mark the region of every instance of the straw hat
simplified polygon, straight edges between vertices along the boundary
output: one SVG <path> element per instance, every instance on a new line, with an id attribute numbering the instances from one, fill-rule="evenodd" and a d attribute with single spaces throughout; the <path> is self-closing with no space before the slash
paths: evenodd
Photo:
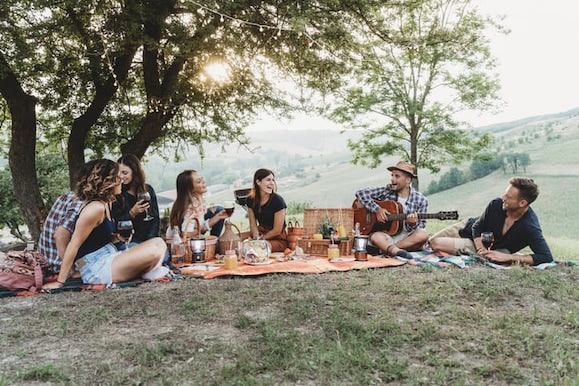
<path id="1" fill-rule="evenodd" d="M 415 173 L 415 166 L 408 162 L 403 161 L 399 161 L 395 166 L 391 166 L 386 169 L 390 171 L 395 170 L 399 170 L 404 172 L 415 178 L 417 177 Z"/>

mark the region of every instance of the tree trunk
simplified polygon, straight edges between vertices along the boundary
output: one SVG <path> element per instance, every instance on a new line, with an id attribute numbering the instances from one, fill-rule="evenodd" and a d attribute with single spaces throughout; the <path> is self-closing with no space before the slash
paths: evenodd
<path id="1" fill-rule="evenodd" d="M 69 181 L 71 188 L 74 186 L 77 174 L 85 162 L 84 152 L 86 144 L 86 139 L 92 127 L 97 121 L 106 107 L 114 96 L 118 88 L 118 84 L 126 79 L 133 58 L 136 52 L 137 45 L 133 44 L 127 48 L 127 52 L 119 56 L 115 59 L 114 70 L 114 75 L 109 75 L 102 85 L 95 84 L 96 93 L 88 109 L 80 116 L 74 119 L 68 141 L 68 146 L 67 150 L 69 171 Z"/>
<path id="2" fill-rule="evenodd" d="M 35 157 L 36 141 L 36 115 L 35 111 L 36 99 L 32 96 L 24 92 L 16 76 L 3 56 L 0 53 L 0 92 L 8 104 L 11 116 L 11 142 L 9 152 L 9 164 L 13 181 L 14 192 L 30 234 L 33 240 L 38 240 L 45 213 L 45 207 L 40 192 L 36 175 Z"/>
<path id="3" fill-rule="evenodd" d="M 171 119 L 172 115 L 159 113 L 148 113 L 139 131 L 128 141 L 120 146 L 123 155 L 132 154 L 141 159 L 145 154 L 149 146 L 156 140 L 165 134 L 163 130 L 165 124 Z"/>

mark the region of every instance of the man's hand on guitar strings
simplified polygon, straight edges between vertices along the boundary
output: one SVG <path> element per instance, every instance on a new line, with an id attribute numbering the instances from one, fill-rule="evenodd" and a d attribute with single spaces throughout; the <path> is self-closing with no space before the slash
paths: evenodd
<path id="1" fill-rule="evenodd" d="M 417 213 L 415 212 L 416 213 L 412 213 L 407 216 L 406 221 L 411 225 L 413 225 L 417 223 L 419 218 Z"/>
<path id="2" fill-rule="evenodd" d="M 388 222 L 388 216 L 390 213 L 387 209 L 380 207 L 377 212 L 376 215 L 376 217 L 378 221 L 383 223 Z"/>

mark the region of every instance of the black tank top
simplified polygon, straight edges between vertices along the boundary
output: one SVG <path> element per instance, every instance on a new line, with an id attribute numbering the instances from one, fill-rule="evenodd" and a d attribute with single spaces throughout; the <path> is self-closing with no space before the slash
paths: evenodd
<path id="1" fill-rule="evenodd" d="M 112 234 L 115 230 L 115 225 L 114 221 L 108 219 L 106 215 L 106 210 L 105 208 L 104 218 L 103 222 L 93 229 L 87 238 L 81 246 L 76 256 L 75 260 L 80 258 L 86 255 L 99 249 L 110 242 Z"/>

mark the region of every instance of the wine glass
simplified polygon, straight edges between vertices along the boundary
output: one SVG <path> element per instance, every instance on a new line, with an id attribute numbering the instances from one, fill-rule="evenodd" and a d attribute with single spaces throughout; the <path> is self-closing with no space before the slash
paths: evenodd
<path id="1" fill-rule="evenodd" d="M 481 240 L 484 247 L 488 250 L 490 250 L 492 247 L 494 243 L 494 236 L 493 232 L 483 232 L 481 235 Z"/>
<path id="2" fill-rule="evenodd" d="M 130 220 L 119 220 L 120 221 L 117 221 L 116 229 L 117 227 L 117 232 L 124 240 L 126 249 L 129 249 L 129 244 L 133 231 L 133 222 Z"/>
<path id="3" fill-rule="evenodd" d="M 233 215 L 234 209 L 234 205 L 233 201 L 226 201 L 224 204 L 224 209 L 229 217 L 230 217 Z"/>
<path id="4" fill-rule="evenodd" d="M 141 200 L 150 205 L 151 199 L 149 192 L 142 192 L 138 193 L 137 198 L 140 202 Z M 150 206 L 146 209 L 145 213 L 146 215 L 143 221 L 150 221 L 154 219 L 154 217 L 150 215 L 149 210 Z"/>

